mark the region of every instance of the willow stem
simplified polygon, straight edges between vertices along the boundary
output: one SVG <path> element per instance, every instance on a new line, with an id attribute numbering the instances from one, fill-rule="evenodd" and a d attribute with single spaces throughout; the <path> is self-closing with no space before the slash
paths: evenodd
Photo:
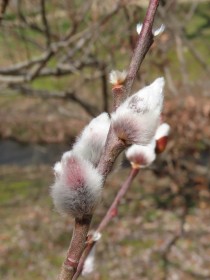
<path id="1" fill-rule="evenodd" d="M 86 245 L 87 236 L 89 229 L 92 217 L 91 215 L 88 215 L 81 218 L 76 218 L 75 221 L 74 229 L 69 250 L 68 250 L 66 259 L 63 264 L 61 270 L 60 277 L 59 275 L 59 280 L 71 280 L 76 271 L 79 261 L 82 254 Z"/>
<path id="2" fill-rule="evenodd" d="M 122 199 L 125 195 L 132 183 L 134 179 L 137 175 L 139 171 L 139 168 L 132 168 L 129 175 L 127 179 L 121 187 L 106 214 L 96 230 L 96 232 L 102 232 L 104 229 L 112 219 L 112 218 L 116 216 L 117 212 L 117 209 Z M 84 266 L 85 261 L 93 248 L 96 242 L 97 241 L 93 240 L 90 236 L 90 239 L 80 259 L 79 264 L 77 268 L 77 270 L 72 280 L 77 280 L 80 275 Z"/>

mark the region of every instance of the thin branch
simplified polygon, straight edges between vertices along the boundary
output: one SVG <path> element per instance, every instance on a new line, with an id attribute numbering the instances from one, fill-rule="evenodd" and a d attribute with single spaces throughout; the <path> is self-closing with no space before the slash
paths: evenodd
<path id="1" fill-rule="evenodd" d="M 139 168 L 132 168 L 128 177 L 124 183 L 121 187 L 116 196 L 112 204 L 108 210 L 105 216 L 98 227 L 96 231 L 98 232 L 102 232 L 107 225 L 111 220 L 112 218 L 116 216 L 117 212 L 117 209 L 122 199 L 125 195 L 132 183 L 134 179 L 137 175 L 139 172 Z"/>
<path id="2" fill-rule="evenodd" d="M 92 217 L 93 216 L 84 216 L 83 218 L 79 219 L 75 219 L 75 224 L 73 233 L 70 246 L 67 255 L 66 259 L 63 264 L 59 278 L 59 280 L 68 280 L 73 278 L 71 277 L 75 274 L 79 260 L 82 254 L 85 247 L 85 243 L 82 241 L 86 240 L 90 225 Z"/>
<path id="3" fill-rule="evenodd" d="M 146 54 L 153 42 L 152 26 L 154 21 L 154 19 L 159 2 L 158 0 L 150 0 L 150 1 L 145 18 L 143 25 L 143 27 L 138 39 L 136 48 L 135 48 L 134 52 L 129 68 L 125 84 L 125 92 L 123 89 L 123 94 L 118 96 L 118 105 L 123 101 L 124 97 L 129 95 L 135 78 L 138 70 Z M 118 139 L 112 130 L 112 125 L 110 131 L 108 135 L 106 145 L 100 161 L 98 167 L 99 172 L 104 175 L 104 179 L 108 175 L 112 168 L 114 162 L 117 157 L 122 151 L 126 147 L 124 143 Z"/>
<path id="4" fill-rule="evenodd" d="M 35 64 L 42 62 L 45 59 L 47 52 L 46 52 L 41 55 L 41 56 L 34 58 L 30 59 L 32 60 L 28 60 L 15 64 L 14 64 L 11 66 L 6 67 L 2 68 L 0 68 L 0 74 L 4 75 L 8 75 L 17 74 L 21 71 L 26 68 L 26 69 L 34 65 Z"/>
<path id="5" fill-rule="evenodd" d="M 46 35 L 46 31 L 44 30 L 39 26 L 35 23 L 30 20 L 30 18 L 29 17 L 29 21 L 27 17 L 25 17 L 25 13 L 22 10 L 22 1 L 20 0 L 17 3 L 17 10 L 19 18 L 21 21 L 18 25 L 19 28 L 25 29 L 26 27 L 31 29 L 41 34 L 42 34 Z M 41 5 L 41 19 L 43 23 L 43 8 Z M 42 3 L 41 4 L 42 6 Z"/>
<path id="6" fill-rule="evenodd" d="M 54 52 L 55 51 L 49 50 L 45 55 L 46 57 L 42 59 L 39 63 L 39 65 L 36 64 L 36 68 L 26 72 L 19 75 L 15 72 L 14 75 L 0 75 L 0 81 L 9 84 L 9 85 L 14 84 L 19 84 L 32 81 L 34 78 L 39 77 L 39 78 L 44 77 L 55 76 L 57 77 L 71 74 L 77 72 L 77 71 L 82 69 L 85 67 L 93 67 L 98 66 L 98 62 L 95 59 L 91 58 L 84 58 L 83 60 L 79 61 L 75 61 L 74 64 L 63 65 L 59 64 L 54 68 L 50 68 L 44 67 L 49 60 L 52 56 Z"/>
<path id="7" fill-rule="evenodd" d="M 186 39 L 185 32 L 185 28 L 186 22 L 181 22 L 173 15 L 175 14 L 170 13 L 170 20 L 167 24 L 167 27 L 170 31 L 171 29 L 172 34 L 178 34 L 175 36 L 179 36 L 180 38 L 190 51 L 192 55 L 205 70 L 209 72 L 210 71 L 210 67 L 209 66 L 206 62 L 201 55 L 190 41 Z M 167 15 L 167 11 L 165 9 L 161 8 L 159 9 L 159 13 L 162 19 L 165 19 Z"/>
<path id="8" fill-rule="evenodd" d="M 137 175 L 140 169 L 132 168 L 128 177 L 124 183 L 121 187 L 116 196 L 110 207 L 96 230 L 97 233 L 101 233 L 109 223 L 117 214 L 117 210 L 122 199 L 125 195 L 130 187 L 134 179 Z M 77 268 L 77 270 L 72 280 L 77 280 L 80 275 L 83 269 L 85 261 L 91 251 L 96 243 L 96 241 L 92 239 L 91 235 L 88 241 L 87 240 L 87 245 L 83 254 L 81 258 L 80 259 L 79 264 Z"/>
<path id="9" fill-rule="evenodd" d="M 46 37 L 46 46 L 49 47 L 51 42 L 51 38 L 50 29 L 47 18 L 46 13 L 45 0 L 41 0 L 40 2 L 41 10 L 41 16 L 44 27 L 44 29 Z"/>
<path id="10" fill-rule="evenodd" d="M 123 84 L 112 88 L 113 98 L 113 111 L 114 111 L 118 108 L 122 101 L 124 97 L 125 93 L 125 87 Z"/>
<path id="11" fill-rule="evenodd" d="M 101 74 L 102 91 L 103 106 L 103 110 L 104 112 L 108 112 L 108 89 L 107 80 L 107 76 L 106 72 L 105 67 L 102 67 Z"/>
<path id="12" fill-rule="evenodd" d="M 44 67 L 54 54 L 54 52 L 50 49 L 46 55 L 45 59 L 42 60 L 38 66 L 37 64 L 37 67 L 30 72 L 29 73 L 27 76 L 27 80 L 30 81 L 34 80 L 39 74 Z"/>
<path id="13" fill-rule="evenodd" d="M 63 39 L 55 43 L 51 43 L 47 51 L 42 55 L 38 58 L 25 62 L 16 64 L 15 66 L 11 66 L 7 68 L 0 69 L 0 81 L 4 82 L 8 84 L 14 84 L 28 82 L 32 80 L 36 77 L 57 76 L 66 75 L 76 71 L 74 69 L 78 70 L 87 65 L 95 65 L 95 59 L 89 59 L 90 50 L 87 56 L 87 53 L 85 58 L 88 58 L 88 61 L 76 61 L 73 66 L 70 63 L 70 68 L 66 69 L 67 68 L 63 69 L 63 64 L 62 66 L 59 62 L 56 68 L 48 68 L 44 67 L 46 63 L 53 55 L 57 54 L 59 50 L 68 47 L 76 42 L 81 39 L 81 42 L 77 43 L 75 48 L 70 48 L 73 49 L 73 54 L 71 51 L 71 58 L 74 54 L 76 50 L 77 52 L 86 42 L 92 38 L 92 32 L 96 31 L 108 21 L 119 9 L 120 5 L 118 4 L 115 8 L 100 21 L 91 25 L 91 26 L 84 30 L 64 40 Z M 39 64 L 35 70 L 28 71 L 28 68 L 35 64 Z M 23 17 L 20 6 L 18 10 L 21 17 Z M 16 74 L 17 76 L 12 77 Z"/>
<path id="14" fill-rule="evenodd" d="M 126 144 L 116 136 L 111 125 L 110 130 L 108 134 L 107 139 L 104 150 L 101 156 L 101 159 L 97 167 L 97 168 L 102 175 L 103 173 L 104 182 L 106 178 L 111 171 L 114 163 L 116 159 L 122 151 L 126 148 Z"/>
<path id="15" fill-rule="evenodd" d="M 98 109 L 93 105 L 92 104 L 85 101 L 77 96 L 75 92 L 67 91 L 52 91 L 52 92 L 45 90 L 40 90 L 27 87 L 20 85 L 11 85 L 10 88 L 17 91 L 22 94 L 24 95 L 37 97 L 45 99 L 58 99 L 69 100 L 74 102 L 83 108 L 90 116 L 94 117 L 100 113 Z"/>
<path id="16" fill-rule="evenodd" d="M 146 15 L 144 20 L 142 29 L 139 35 L 139 36 L 136 47 L 133 54 L 131 62 L 129 67 L 127 76 L 126 80 L 125 89 L 126 96 L 130 95 L 133 84 L 140 66 L 146 54 L 151 46 L 153 42 L 153 37 L 152 28 L 154 20 L 155 15 L 159 4 L 159 0 L 150 0 Z"/>

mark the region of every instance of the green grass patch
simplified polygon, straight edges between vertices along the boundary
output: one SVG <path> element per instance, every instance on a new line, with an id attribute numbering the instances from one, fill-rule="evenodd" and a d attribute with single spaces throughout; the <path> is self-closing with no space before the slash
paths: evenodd
<path id="1" fill-rule="evenodd" d="M 8 204 L 12 204 L 15 202 L 17 202 L 25 204 L 27 201 L 36 200 L 37 196 L 42 189 L 44 184 L 45 183 L 41 180 L 37 179 L 33 180 L 29 180 L 26 178 L 17 178 L 13 180 L 9 178 L 3 178 L 0 183 L 1 196 L 0 197 L 0 206 L 3 206 Z"/>

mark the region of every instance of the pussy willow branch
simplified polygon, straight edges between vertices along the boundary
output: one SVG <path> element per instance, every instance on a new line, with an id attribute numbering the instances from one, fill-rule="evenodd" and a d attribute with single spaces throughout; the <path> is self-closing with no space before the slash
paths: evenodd
<path id="1" fill-rule="evenodd" d="M 149 6 L 146 15 L 144 22 L 142 31 L 140 34 L 134 54 L 132 58 L 128 73 L 127 80 L 125 86 L 125 92 L 122 92 L 122 95 L 119 101 L 119 105 L 125 97 L 129 95 L 135 78 L 138 70 L 143 60 L 153 41 L 152 26 L 154 19 L 155 14 L 159 3 L 159 1 L 155 0 L 150 0 Z M 115 161 L 118 156 L 126 147 L 125 143 L 116 137 L 111 124 L 105 147 L 98 165 L 98 171 L 102 174 L 104 178 L 104 183 L 107 176 L 110 172 Z M 62 272 L 60 276 L 60 280 L 72 279 L 76 266 L 76 264 L 73 269 L 70 263 L 64 263 L 64 271 L 62 268 Z M 81 231 L 83 238 L 79 244 L 75 239 L 78 236 L 73 235 L 70 248 L 67 255 L 73 254 L 73 248 L 72 244 L 76 243 L 81 248 L 77 248 L 80 252 L 84 250 L 85 244 L 86 239 L 85 234 L 87 234 L 86 229 L 84 235 Z M 66 273 L 70 270 L 71 272 L 66 278 Z M 78 262 L 80 257 L 76 260 L 75 258 L 74 261 Z"/>
<path id="2" fill-rule="evenodd" d="M 115 198 L 105 215 L 101 222 L 96 230 L 96 232 L 101 233 L 109 223 L 117 214 L 117 210 L 120 203 L 122 199 L 125 195 L 130 187 L 134 179 L 137 175 L 139 171 L 139 168 L 132 168 L 129 175 L 126 180 L 122 185 Z M 90 238 L 87 242 L 87 246 L 86 246 L 78 265 L 77 270 L 72 280 L 77 280 L 81 273 L 86 259 L 93 248 L 96 242 L 97 241 L 93 240 L 90 236 Z"/>
<path id="3" fill-rule="evenodd" d="M 146 54 L 151 46 L 153 42 L 154 37 L 152 32 L 152 28 L 154 20 L 155 15 L 159 4 L 159 0 L 150 0 L 146 15 L 144 20 L 142 29 L 139 35 L 139 36 L 136 47 L 134 51 L 133 56 L 128 70 L 127 79 L 126 77 L 125 92 L 126 96 L 130 95 L 133 84 L 140 66 Z"/>

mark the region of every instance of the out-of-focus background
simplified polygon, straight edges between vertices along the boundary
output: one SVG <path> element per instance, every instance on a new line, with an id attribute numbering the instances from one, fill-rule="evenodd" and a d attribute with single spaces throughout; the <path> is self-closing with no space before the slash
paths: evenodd
<path id="1" fill-rule="evenodd" d="M 56 279 L 70 240 L 73 222 L 71 218 L 60 217 L 54 209 L 49 194 L 49 187 L 53 181 L 52 165 L 61 158 L 62 152 L 70 148 L 76 136 L 90 119 L 103 111 L 109 111 L 112 107 L 112 96 L 108 78 L 109 72 L 113 69 L 123 70 L 127 68 L 137 39 L 136 24 L 142 21 L 149 1 L 104 1 L 96 0 L 80 1 L 10 0 L 0 28 L 0 207 L 0 278 L 5 280 Z M 165 32 L 156 38 L 142 65 L 134 87 L 134 91 L 153 81 L 157 76 L 164 76 L 166 80 L 164 118 L 171 126 L 172 133 L 166 150 L 148 170 L 142 170 L 120 207 L 118 215 L 108 227 L 97 247 L 96 270 L 88 279 L 171 280 L 187 280 L 210 279 L 210 143 L 210 1 L 180 1 L 169 0 L 161 2 L 155 22 L 157 29 L 163 22 L 166 27 Z M 115 169 L 108 180 L 101 205 L 97 209 L 93 223 L 93 228 L 99 223 L 119 187 L 129 172 L 128 163 Z"/>

